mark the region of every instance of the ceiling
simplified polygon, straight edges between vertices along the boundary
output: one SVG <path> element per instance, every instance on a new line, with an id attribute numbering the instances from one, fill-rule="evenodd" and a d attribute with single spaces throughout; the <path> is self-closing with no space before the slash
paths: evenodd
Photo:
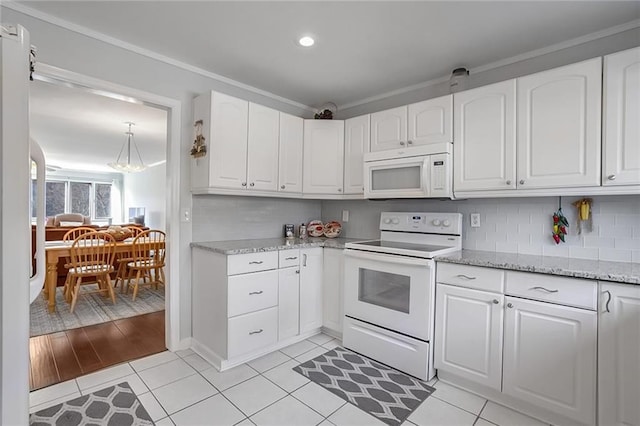
<path id="1" fill-rule="evenodd" d="M 167 113 L 163 110 L 135 103 L 131 103 L 92 93 L 84 89 L 63 86 L 36 80 L 30 86 L 30 135 L 41 145 L 46 157 L 47 166 L 59 167 L 65 170 L 76 170 L 96 172 L 116 172 L 106 164 L 115 161 L 127 137 L 124 133 L 129 129 L 124 122 L 130 121 L 136 124 L 132 128 L 133 138 L 140 152 L 143 162 L 148 165 L 166 160 L 167 120 Z"/>
<path id="2" fill-rule="evenodd" d="M 452 69 L 461 66 L 473 68 L 628 22 L 640 17 L 640 1 L 503 1 L 499 2 L 375 1 L 306 1 L 302 2 L 238 1 L 25 1 L 26 6 L 183 62 L 312 107 L 317 107 L 329 101 L 341 106 L 356 104 L 364 99 L 449 75 Z M 312 34 L 316 40 L 315 46 L 305 49 L 295 43 L 303 34 Z"/>

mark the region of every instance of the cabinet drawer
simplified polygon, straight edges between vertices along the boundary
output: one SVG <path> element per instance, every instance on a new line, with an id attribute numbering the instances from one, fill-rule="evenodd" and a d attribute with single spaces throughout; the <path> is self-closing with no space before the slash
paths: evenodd
<path id="1" fill-rule="evenodd" d="M 243 315 L 228 320 L 228 351 L 227 358 L 231 358 L 277 343 L 278 310 L 277 306 L 263 310 Z"/>
<path id="2" fill-rule="evenodd" d="M 243 314 L 256 311 L 278 305 L 278 271 L 274 270 L 261 272 L 232 276 L 228 278 L 228 317 L 232 317 Z"/>
<path id="3" fill-rule="evenodd" d="M 277 269 L 278 265 L 278 251 L 272 251 L 268 252 L 261 252 L 227 256 L 227 275 L 233 275 L 266 270 L 273 269 Z"/>
<path id="4" fill-rule="evenodd" d="M 300 249 L 290 249 L 288 250 L 281 250 L 278 252 L 279 256 L 279 268 L 284 268 L 288 267 L 299 266 L 300 256 Z"/>
<path id="5" fill-rule="evenodd" d="M 487 291 L 502 293 L 504 292 L 504 275 L 505 271 L 499 269 L 437 262 L 437 270 L 436 281 L 440 283 L 450 284 L 459 286 Z"/>
<path id="6" fill-rule="evenodd" d="M 530 299 L 595 310 L 597 305 L 597 282 L 590 280 L 552 276 L 541 274 L 523 272 L 507 271 L 506 278 L 506 294 Z"/>

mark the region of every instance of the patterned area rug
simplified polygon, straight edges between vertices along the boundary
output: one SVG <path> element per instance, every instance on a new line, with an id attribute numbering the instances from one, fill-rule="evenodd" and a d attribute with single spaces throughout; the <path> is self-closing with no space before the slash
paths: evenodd
<path id="1" fill-rule="evenodd" d="M 120 294 L 119 286 L 115 291 L 116 303 L 112 304 L 111 299 L 96 293 L 79 296 L 74 312 L 70 314 L 70 305 L 66 302 L 62 293 L 62 287 L 57 288 L 56 295 L 56 312 L 48 313 L 47 302 L 41 294 L 30 306 L 30 333 L 31 337 L 126 318 L 159 311 L 165 309 L 165 303 L 164 286 L 159 286 L 158 290 L 148 287 L 141 287 L 135 301 L 133 303 L 131 290 L 128 295 Z M 83 289 L 93 290 L 96 285 L 83 285 Z"/>
<path id="2" fill-rule="evenodd" d="M 30 419 L 30 426 L 43 426 L 48 425 L 65 426 L 88 425 L 140 426 L 145 425 L 154 425 L 151 418 L 126 381 L 119 384 L 50 407 L 31 414 Z"/>
<path id="3" fill-rule="evenodd" d="M 389 425 L 393 426 L 400 425 L 435 389 L 425 383 L 410 376 L 343 348 L 338 347 L 323 354 L 292 369 L 345 400 Z"/>

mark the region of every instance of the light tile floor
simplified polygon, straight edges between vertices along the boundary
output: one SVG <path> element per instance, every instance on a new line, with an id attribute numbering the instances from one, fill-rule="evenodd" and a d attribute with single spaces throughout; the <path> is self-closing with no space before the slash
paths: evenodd
<path id="1" fill-rule="evenodd" d="M 89 393 L 119 382 L 128 381 L 157 426 L 188 425 L 233 425 L 240 426 L 263 425 L 315 425 L 328 426 L 385 425 L 378 420 L 293 371 L 293 367 L 339 345 L 340 341 L 323 334 L 319 334 L 301 342 L 224 372 L 219 372 L 191 350 L 162 353 L 112 367 L 30 393 L 31 412 Z M 409 416 L 403 425 L 410 426 L 452 425 L 458 426 L 543 426 L 542 422 L 491 402 L 483 398 L 434 379 L 430 384 L 437 390 Z"/>

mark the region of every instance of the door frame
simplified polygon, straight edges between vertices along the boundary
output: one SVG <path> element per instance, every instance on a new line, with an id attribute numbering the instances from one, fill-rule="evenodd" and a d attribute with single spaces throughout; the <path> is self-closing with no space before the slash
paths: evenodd
<path id="1" fill-rule="evenodd" d="M 177 100 L 66 70 L 45 64 L 39 63 L 36 68 L 34 78 L 54 82 L 65 84 L 98 94 L 127 102 L 134 102 L 162 109 L 167 111 L 166 177 L 166 224 L 167 244 L 166 242 L 168 278 L 169 285 L 165 286 L 165 343 L 167 348 L 172 351 L 185 348 L 187 344 L 187 340 L 180 341 L 180 273 L 179 269 L 180 261 L 180 150 L 181 140 L 180 136 L 181 122 L 181 102 Z"/>

